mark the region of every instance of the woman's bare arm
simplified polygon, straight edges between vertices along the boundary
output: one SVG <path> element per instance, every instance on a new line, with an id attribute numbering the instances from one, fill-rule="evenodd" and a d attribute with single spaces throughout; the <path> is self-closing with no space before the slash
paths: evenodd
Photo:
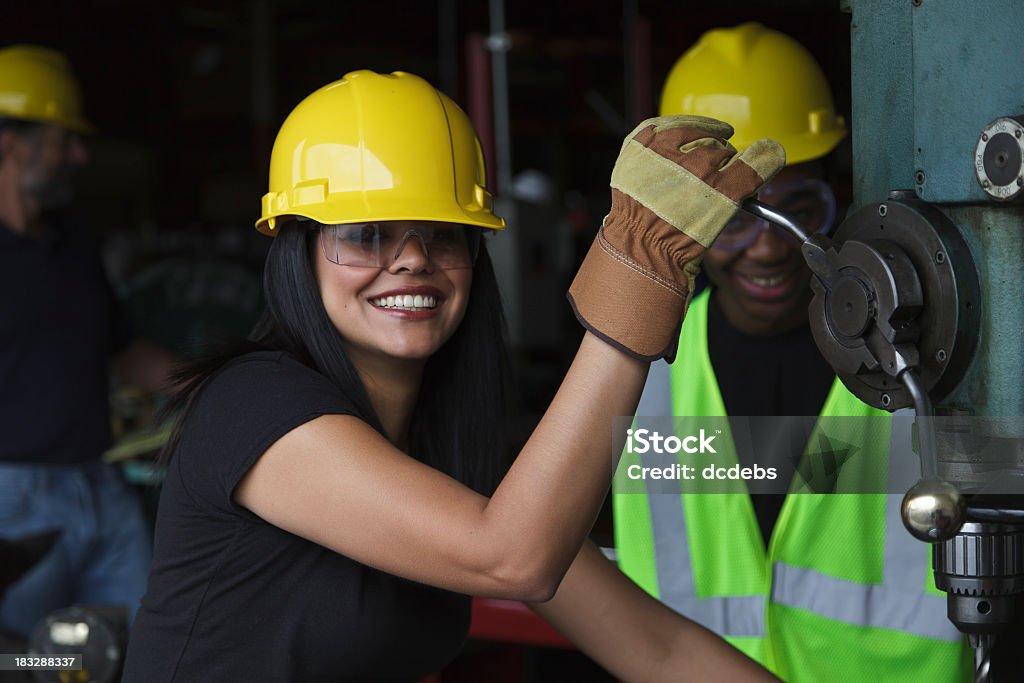
<path id="1" fill-rule="evenodd" d="M 474 595 L 534 600 L 551 598 L 592 524 L 608 489 L 613 467 L 612 417 L 633 414 L 647 373 L 648 363 L 634 360 L 588 333 L 552 404 L 490 500 L 445 475 L 406 456 L 365 423 L 353 416 L 325 415 L 288 432 L 265 452 L 235 490 L 235 500 L 272 524 L 379 569 L 420 582 Z"/>
<path id="2" fill-rule="evenodd" d="M 583 547 L 567 573 L 556 594 L 550 601 L 531 605 L 532 609 L 558 629 L 584 652 L 621 680 L 629 682 L 658 683 L 723 680 L 754 683 L 778 680 L 763 668 L 710 631 L 683 617 L 648 595 L 600 554 L 597 548 L 587 542 Z"/>

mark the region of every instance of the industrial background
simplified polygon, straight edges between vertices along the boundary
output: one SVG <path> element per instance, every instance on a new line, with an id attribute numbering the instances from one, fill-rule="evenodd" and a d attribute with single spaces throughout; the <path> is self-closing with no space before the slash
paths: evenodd
<path id="1" fill-rule="evenodd" d="M 853 180 L 859 203 L 884 201 L 888 190 L 912 188 L 929 203 L 991 203 L 971 176 L 969 197 L 950 190 L 961 178 L 945 173 L 949 159 L 915 141 L 934 139 L 941 127 L 971 155 L 984 125 L 998 117 L 1024 114 L 1019 76 L 1000 76 L 988 90 L 978 79 L 946 101 L 955 72 L 929 68 L 929 57 L 941 64 L 946 44 L 986 29 L 988 18 L 963 10 L 969 3 L 936 2 L 931 19 L 912 25 L 907 10 L 930 0 L 620 1 L 451 0 L 344 2 L 285 0 L 159 2 L 42 0 L 7 3 L 0 27 L 0 45 L 35 42 L 67 53 L 83 87 L 86 115 L 97 130 L 88 140 L 91 161 L 79 184 L 75 203 L 101 239 L 106 266 L 139 332 L 189 356 L 218 340 L 245 335 L 261 308 L 260 271 L 268 240 L 255 232 L 274 134 L 290 110 L 308 93 L 356 69 L 413 71 L 450 95 L 469 113 L 480 133 L 497 208 L 510 225 L 491 245 L 505 302 L 518 381 L 517 437 L 525 439 L 548 404 L 582 335 L 563 296 L 609 205 L 607 180 L 625 132 L 657 111 L 657 99 L 672 64 L 705 30 L 754 20 L 791 35 L 813 53 L 831 83 L 838 112 L 852 121 L 853 136 L 839 147 L 837 173 Z M 965 240 L 976 260 L 985 314 L 964 313 L 952 324 L 958 334 L 986 338 L 982 362 L 956 369 L 967 380 L 943 404 L 953 412 L 976 400 L 980 416 L 1022 415 L 1019 263 L 1000 269 L 1020 255 L 1020 201 L 1006 209 L 952 210 L 953 220 L 973 231 Z M 530 672 L 530 680 L 611 680 L 603 672 L 546 632 L 512 646 L 484 639 L 474 641 L 444 681 L 473 680 L 473 659 L 483 653 L 496 669 Z M 957 61 L 967 80 L 981 72 L 1020 72 L 1019 10 L 1007 25 L 992 24 L 993 42 L 1015 43 L 1007 71 L 962 48 Z M 145 426 L 152 398 L 125 391 L 113 396 L 122 437 Z M 851 49 L 888 55 L 868 64 L 858 85 L 851 77 Z M 1024 560 L 1024 546 L 1013 532 L 1007 564 L 993 573 L 1015 574 Z M 856 33 L 856 11 L 877 16 L 879 31 Z M 597 542 L 610 543 L 610 518 L 605 513 L 593 533 Z M 913 44 L 916 63 L 900 47 L 911 30 L 928 38 Z M 1017 233 L 1000 243 L 990 230 L 1002 220 Z M 979 112 L 968 121 L 954 110 L 971 97 Z M 892 164 L 880 163 L 870 145 L 890 147 Z M 879 129 L 894 112 L 891 128 L 874 142 L 862 133 Z M 914 107 L 934 110 L 934 125 L 913 116 Z M 992 432 L 998 438 L 1024 438 L 1009 427 Z M 857 178 L 853 158 L 867 160 Z M 839 197 L 842 212 L 855 198 Z M 1011 2 L 992 2 L 997 11 Z"/>
<path id="2" fill-rule="evenodd" d="M 97 132 L 89 138 L 90 166 L 79 178 L 76 204 L 103 241 L 107 269 L 133 313 L 138 331 L 188 354 L 214 338 L 245 333 L 259 309 L 258 277 L 267 243 L 252 229 L 264 191 L 274 134 L 289 111 L 311 91 L 357 69 L 414 72 L 449 94 L 470 114 L 482 137 L 492 191 L 512 228 L 493 245 L 518 367 L 524 435 L 549 401 L 581 335 L 563 295 L 608 206 L 607 179 L 624 134 L 642 119 L 656 114 L 659 93 L 672 64 L 705 30 L 755 20 L 792 35 L 815 55 L 834 88 L 838 111 L 849 116 L 850 15 L 840 11 L 839 3 L 804 0 L 768 3 L 729 0 L 707 3 L 648 0 L 565 2 L 451 0 L 354 2 L 284 0 L 161 2 L 45 0 L 9 3 L 0 30 L 0 44 L 37 43 L 65 51 L 74 66 L 84 91 L 85 111 Z M 505 103 L 490 94 L 499 89 L 492 58 L 506 63 Z"/>

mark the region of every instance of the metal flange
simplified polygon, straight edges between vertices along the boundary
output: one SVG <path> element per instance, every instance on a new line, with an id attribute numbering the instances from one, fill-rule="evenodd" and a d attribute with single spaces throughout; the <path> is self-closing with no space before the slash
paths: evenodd
<path id="1" fill-rule="evenodd" d="M 868 404 L 891 411 L 914 403 L 897 376 L 908 367 L 917 367 L 921 382 L 933 399 L 942 400 L 962 378 L 975 348 L 980 310 L 979 280 L 966 243 L 955 225 L 939 209 L 918 200 L 900 199 L 862 207 L 843 222 L 833 241 L 813 235 L 803 249 L 815 277 L 811 280 L 814 296 L 810 308 L 810 321 L 817 345 L 849 390 Z"/>

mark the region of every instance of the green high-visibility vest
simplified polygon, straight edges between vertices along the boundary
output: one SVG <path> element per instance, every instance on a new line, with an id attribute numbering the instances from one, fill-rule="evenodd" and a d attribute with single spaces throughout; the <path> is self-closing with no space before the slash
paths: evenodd
<path id="1" fill-rule="evenodd" d="M 712 630 L 790 683 L 917 681 L 932 683 L 972 680 L 972 652 L 965 639 L 946 617 L 946 595 L 933 586 L 929 546 L 912 538 L 901 525 L 899 494 L 787 494 L 766 552 L 749 494 L 670 494 L 650 493 L 616 493 L 613 498 L 617 558 L 620 568 L 651 595 Z M 638 415 L 726 416 L 724 405 L 707 350 L 708 291 L 694 298 L 685 319 L 674 365 L 653 364 Z M 911 463 L 909 428 L 896 427 L 904 421 L 873 419 L 859 423 L 874 425 L 858 435 L 861 447 L 875 449 L 870 458 L 859 458 L 890 475 L 900 455 Z M 822 416 L 887 416 L 859 401 L 836 379 L 821 412 Z M 890 459 L 890 442 L 899 446 Z"/>

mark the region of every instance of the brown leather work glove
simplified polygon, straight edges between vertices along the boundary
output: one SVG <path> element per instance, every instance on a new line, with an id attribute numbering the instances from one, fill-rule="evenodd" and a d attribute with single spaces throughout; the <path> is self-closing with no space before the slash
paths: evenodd
<path id="1" fill-rule="evenodd" d="M 667 116 L 645 120 L 626 137 L 611 176 L 612 207 L 567 294 L 577 318 L 590 331 L 631 356 L 643 360 L 674 359 L 680 327 L 693 291 L 693 282 L 704 253 L 737 210 L 740 202 L 753 194 L 785 165 L 785 152 L 777 142 L 768 139 L 758 140 L 740 154 L 725 140 L 733 134 L 731 125 L 700 116 Z"/>

